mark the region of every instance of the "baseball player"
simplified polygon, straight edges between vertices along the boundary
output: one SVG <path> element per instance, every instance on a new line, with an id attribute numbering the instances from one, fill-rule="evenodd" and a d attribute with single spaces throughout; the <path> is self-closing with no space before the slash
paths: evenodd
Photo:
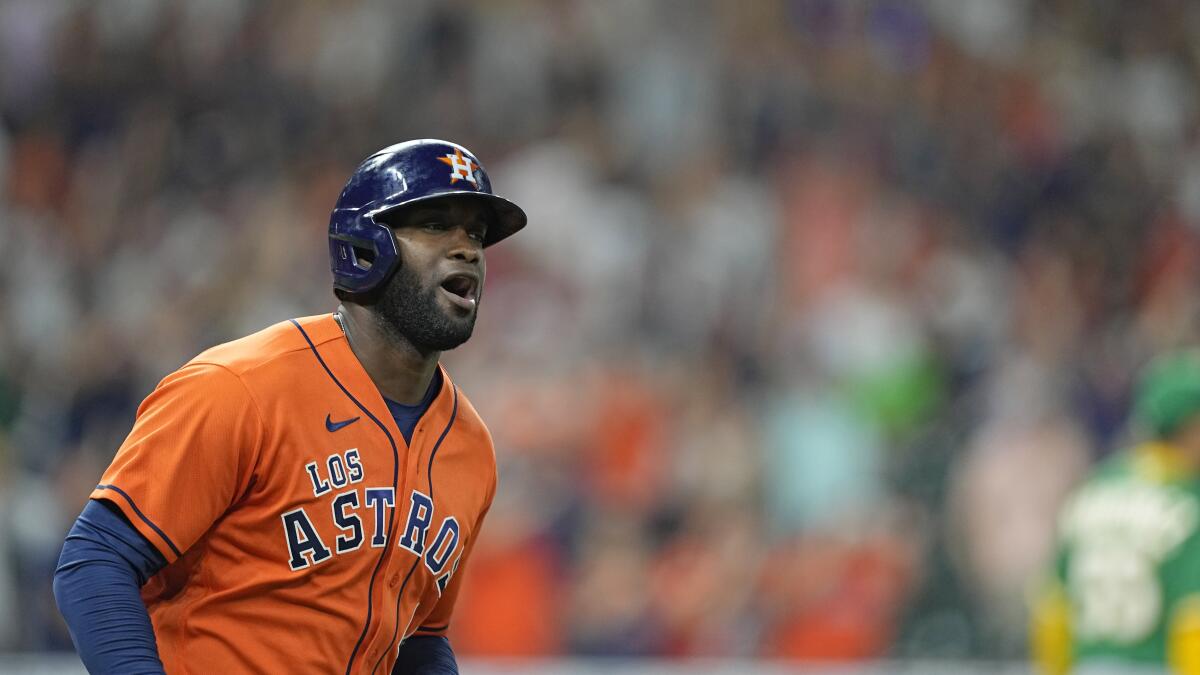
<path id="1" fill-rule="evenodd" d="M 1200 675 L 1200 350 L 1166 354 L 1150 364 L 1140 378 L 1135 395 L 1135 412 L 1151 433 L 1151 439 L 1103 463 L 1069 500 L 1059 519 L 1059 552 L 1052 578 L 1034 603 L 1032 641 L 1034 657 L 1041 671 L 1048 674 L 1153 673 L 1171 672 L 1186 675 Z"/>
<path id="2" fill-rule="evenodd" d="M 468 559 L 496 490 L 493 441 L 478 414 L 439 362 L 439 354 L 462 344 L 472 335 L 485 275 L 484 249 L 524 228 L 526 216 L 518 206 L 493 193 L 488 175 L 471 151 L 441 140 L 418 140 L 387 147 L 366 159 L 351 176 L 330 215 L 329 240 L 335 292 L 341 303 L 335 313 L 294 319 L 202 353 L 161 381 L 139 408 L 132 429 L 67 537 L 54 581 L 55 596 L 86 667 L 96 673 L 457 673 L 456 661 L 445 636 Z"/>

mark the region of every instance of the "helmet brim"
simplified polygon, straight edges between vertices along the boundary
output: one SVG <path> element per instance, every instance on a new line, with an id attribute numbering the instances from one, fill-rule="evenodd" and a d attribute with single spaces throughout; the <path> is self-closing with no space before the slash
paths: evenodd
<path id="1" fill-rule="evenodd" d="M 498 195 L 468 190 L 450 190 L 407 200 L 389 207 L 373 215 L 376 222 L 381 222 L 381 217 L 412 205 L 428 201 L 449 197 L 458 197 L 482 199 L 491 210 L 494 216 L 493 222 L 489 225 L 483 244 L 486 248 L 514 234 L 524 228 L 528 220 L 524 211 L 514 203 Z"/>

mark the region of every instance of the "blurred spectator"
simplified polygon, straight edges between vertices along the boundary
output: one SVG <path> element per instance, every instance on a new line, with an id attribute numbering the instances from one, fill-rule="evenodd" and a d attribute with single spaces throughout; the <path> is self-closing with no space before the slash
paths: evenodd
<path id="1" fill-rule="evenodd" d="M 1195 339 L 1200 321 L 1200 57 L 1200 6 L 1182 2 L 790 0 L 733 3 L 429 0 L 414 2 L 85 2 L 14 0 L 0 4 L 0 407 L 0 648 L 63 649 L 69 644 L 45 591 L 63 533 L 154 382 L 201 349 L 276 321 L 334 307 L 325 269 L 327 212 L 347 171 L 366 154 L 405 137 L 453 138 L 492 159 L 499 190 L 527 205 L 532 224 L 513 248 L 493 254 L 478 338 L 446 359 L 492 427 L 501 461 L 501 486 L 454 629 L 463 653 L 733 655 L 850 659 L 897 655 L 1015 656 L 1024 648 L 1015 590 L 1048 556 L 1051 519 L 1071 482 L 1122 437 L 1129 371 L 1150 353 Z"/>

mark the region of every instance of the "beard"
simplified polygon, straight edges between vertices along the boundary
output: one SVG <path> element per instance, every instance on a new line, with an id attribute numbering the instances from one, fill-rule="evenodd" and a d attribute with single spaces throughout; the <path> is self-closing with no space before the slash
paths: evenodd
<path id="1" fill-rule="evenodd" d="M 386 284 L 374 307 L 375 313 L 391 338 L 407 342 L 422 353 L 446 351 L 458 347 L 471 337 L 477 314 L 477 308 L 464 317 L 451 316 L 437 301 L 438 286 L 425 287 L 415 273 L 402 264 Z"/>

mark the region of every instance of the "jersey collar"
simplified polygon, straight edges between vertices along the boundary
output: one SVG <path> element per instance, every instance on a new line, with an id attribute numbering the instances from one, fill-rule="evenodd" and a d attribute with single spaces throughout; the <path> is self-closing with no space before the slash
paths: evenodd
<path id="1" fill-rule="evenodd" d="M 347 393 L 365 407 L 388 432 L 399 447 L 405 446 L 405 442 L 379 390 L 350 348 L 349 342 L 332 313 L 297 320 L 309 336 L 334 378 L 346 389 Z M 429 407 L 419 420 L 413 435 L 413 444 L 421 444 L 423 428 L 427 426 L 440 432 L 452 413 L 454 384 L 444 366 L 439 362 L 438 367 L 442 375 L 442 384 Z"/>

